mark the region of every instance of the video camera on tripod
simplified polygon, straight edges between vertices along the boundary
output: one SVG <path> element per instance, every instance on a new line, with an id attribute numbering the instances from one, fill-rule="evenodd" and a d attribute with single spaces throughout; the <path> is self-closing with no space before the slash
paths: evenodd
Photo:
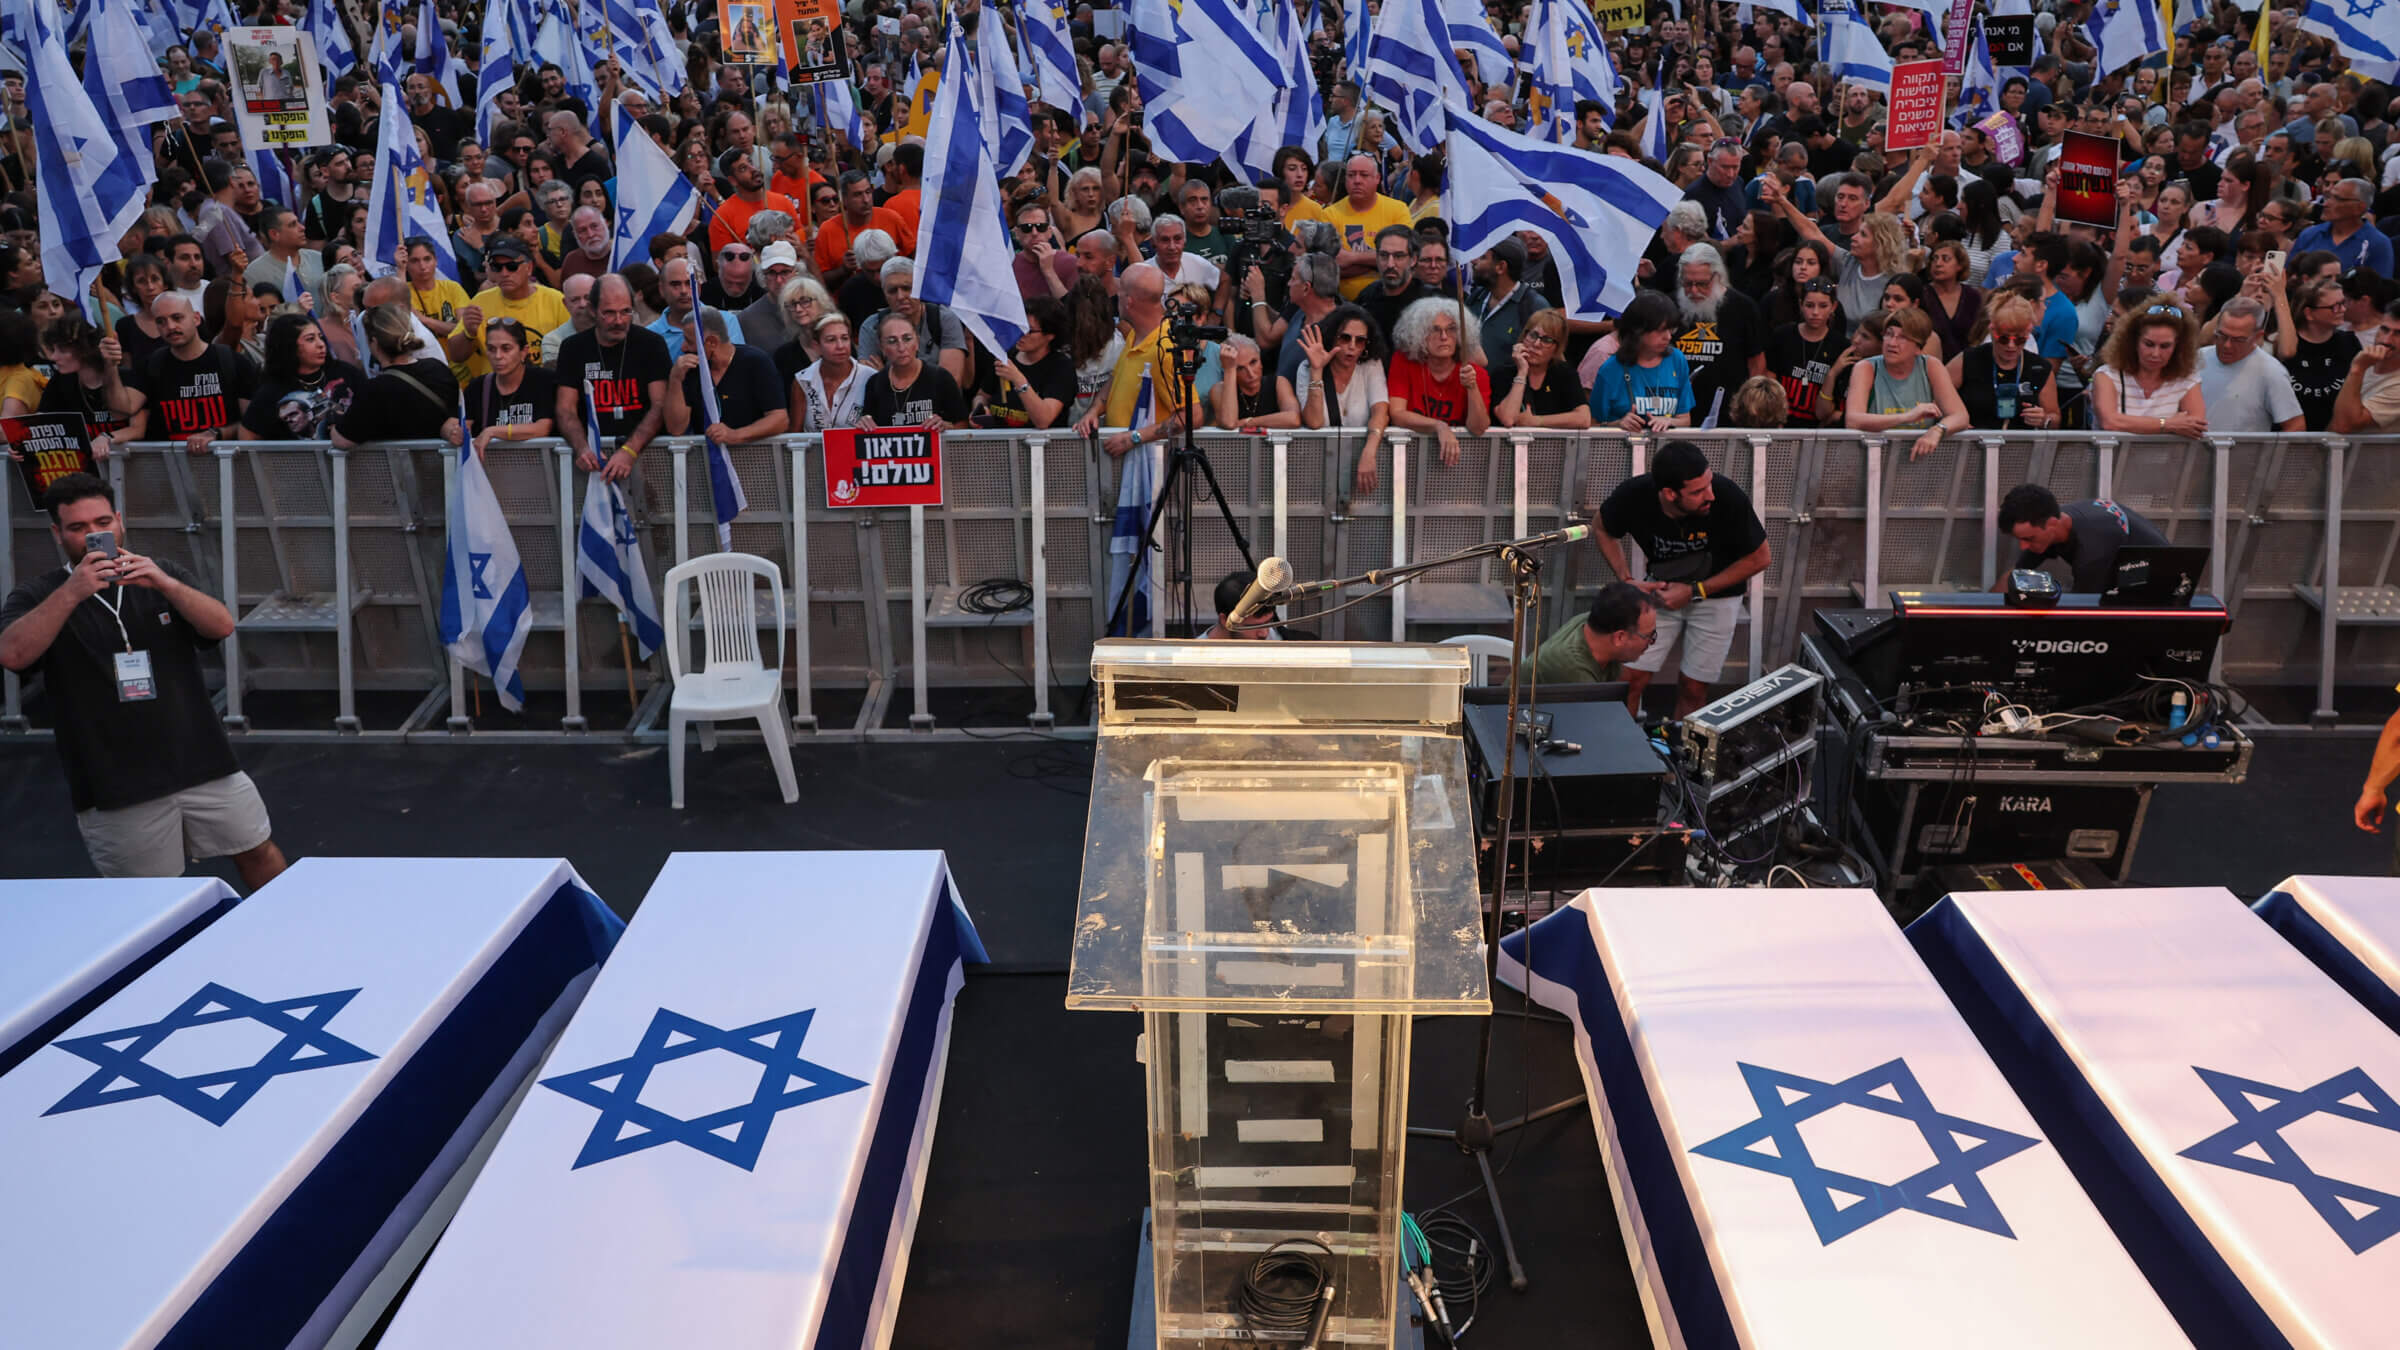
<path id="1" fill-rule="evenodd" d="M 1195 369 L 1201 354 L 1201 344 L 1208 342 L 1223 342 L 1230 336 L 1227 326 L 1196 323 L 1202 307 L 1196 302 L 1168 299 L 1164 305 L 1169 339 L 1176 351 L 1179 363 L 1187 371 Z"/>

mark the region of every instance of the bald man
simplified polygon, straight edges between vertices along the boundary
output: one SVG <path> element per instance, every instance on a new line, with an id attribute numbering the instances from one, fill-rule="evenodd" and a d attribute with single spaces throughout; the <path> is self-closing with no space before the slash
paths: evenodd
<path id="1" fill-rule="evenodd" d="M 132 418 L 125 440 L 182 440 L 191 455 L 206 454 L 217 439 L 234 433 L 258 375 L 248 358 L 235 350 L 205 341 L 200 334 L 201 315 L 189 302 L 173 292 L 163 292 L 154 298 L 149 312 L 162 333 L 163 345 L 152 353 L 137 384 L 126 389 L 120 410 Z"/>

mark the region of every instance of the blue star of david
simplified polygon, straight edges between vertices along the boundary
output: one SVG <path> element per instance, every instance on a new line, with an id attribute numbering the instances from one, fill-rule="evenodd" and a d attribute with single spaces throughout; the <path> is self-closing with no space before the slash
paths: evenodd
<path id="1" fill-rule="evenodd" d="M 2304 1089 L 2292 1090 L 2195 1066 L 2195 1071 L 2235 1119 L 2235 1123 L 2182 1151 L 2179 1156 L 2292 1185 L 2355 1254 L 2363 1253 L 2400 1230 L 2400 1196 L 2320 1175 L 2303 1160 L 2282 1134 L 2288 1127 L 2319 1112 L 2400 1133 L 2400 1104 L 2358 1067 Z"/>
<path id="2" fill-rule="evenodd" d="M 57 1041 L 54 1046 L 96 1064 L 99 1069 L 43 1114 L 47 1116 L 153 1096 L 162 1097 L 215 1125 L 223 1125 L 276 1076 L 372 1060 L 376 1055 L 326 1032 L 323 1027 L 360 991 L 353 989 L 263 1003 L 211 981 L 157 1022 Z M 254 1064 L 180 1077 L 145 1062 L 145 1057 L 178 1030 L 237 1020 L 251 1020 L 283 1033 L 283 1039 Z"/>
<path id="3" fill-rule="evenodd" d="M 2372 18 L 2380 9 L 2386 0 L 2346 0 L 2350 16 L 2361 19 Z"/>
<path id="4" fill-rule="evenodd" d="M 2041 1141 L 1935 1110 L 1903 1059 L 1895 1059 L 1834 1084 L 1743 1063 L 1738 1064 L 1760 1113 L 1758 1119 L 1693 1148 L 1695 1154 L 1791 1178 L 1822 1245 L 1827 1245 L 1890 1213 L 1906 1209 L 2012 1239 L 2012 1233 L 1979 1177 L 1979 1172 Z M 1936 1158 L 1933 1165 L 1891 1186 L 1821 1167 L 1810 1156 L 1798 1128 L 1802 1122 L 1844 1104 L 1902 1119 L 1917 1127 Z M 1945 1189 L 1956 1194 L 1956 1200 L 1940 1198 Z"/>
<path id="5" fill-rule="evenodd" d="M 727 1030 L 661 1007 L 654 1015 L 633 1056 L 542 1080 L 542 1085 L 598 1109 L 601 1113 L 570 1171 L 665 1143 L 678 1142 L 747 1171 L 754 1170 L 775 1117 L 784 1110 L 866 1087 L 866 1083 L 799 1057 L 815 1009 Z M 713 1049 L 727 1051 L 759 1063 L 763 1072 L 750 1101 L 684 1121 L 639 1101 L 650 1073 L 661 1064 Z"/>
<path id="6" fill-rule="evenodd" d="M 470 552 L 468 556 L 470 567 L 470 581 L 473 598 L 486 600 L 494 598 L 486 579 L 486 572 L 493 555 L 488 552 Z"/>

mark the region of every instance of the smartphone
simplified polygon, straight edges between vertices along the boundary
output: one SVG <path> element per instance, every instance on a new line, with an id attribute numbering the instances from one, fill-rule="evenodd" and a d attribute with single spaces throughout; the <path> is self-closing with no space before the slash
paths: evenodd
<path id="1" fill-rule="evenodd" d="M 117 539 L 113 531 L 94 531 L 87 536 L 86 545 L 87 552 L 97 552 L 104 556 L 113 558 L 118 555 Z"/>
<path id="2" fill-rule="evenodd" d="M 2287 255 L 2285 250 L 2278 249 L 2269 251 L 2265 256 L 2266 264 L 2279 270 L 2285 268 Z"/>

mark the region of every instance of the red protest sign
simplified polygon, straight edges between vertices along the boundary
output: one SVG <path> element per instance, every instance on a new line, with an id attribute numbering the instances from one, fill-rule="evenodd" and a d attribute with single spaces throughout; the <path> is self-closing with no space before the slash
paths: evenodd
<path id="1" fill-rule="evenodd" d="M 1946 99 L 1942 59 L 1899 64 L 1893 68 L 1887 127 L 1886 148 L 1890 150 L 1912 149 L 1932 144 L 1939 133 Z"/>
<path id="2" fill-rule="evenodd" d="M 2057 220 L 2112 229 L 2117 225 L 2118 203 L 2115 190 L 2121 164 L 2120 143 L 2112 137 L 2070 131 L 2065 134 L 2057 164 L 2060 177 L 2054 213 Z"/>
<path id="3" fill-rule="evenodd" d="M 873 430 L 841 429 L 824 432 L 826 504 L 831 508 L 910 506 L 938 506 L 943 504 L 939 434 L 932 428 L 904 427 Z"/>
<path id="4" fill-rule="evenodd" d="M 36 413 L 19 418 L 0 418 L 0 439 L 4 439 L 10 456 L 17 461 L 31 500 L 38 504 L 49 487 L 70 472 L 96 473 L 88 429 L 83 415 L 72 413 Z"/>
<path id="5" fill-rule="evenodd" d="M 1945 17 L 1942 66 L 1945 74 L 1955 76 L 1963 74 L 1966 56 L 1971 37 L 1974 0 L 1954 0 Z"/>

